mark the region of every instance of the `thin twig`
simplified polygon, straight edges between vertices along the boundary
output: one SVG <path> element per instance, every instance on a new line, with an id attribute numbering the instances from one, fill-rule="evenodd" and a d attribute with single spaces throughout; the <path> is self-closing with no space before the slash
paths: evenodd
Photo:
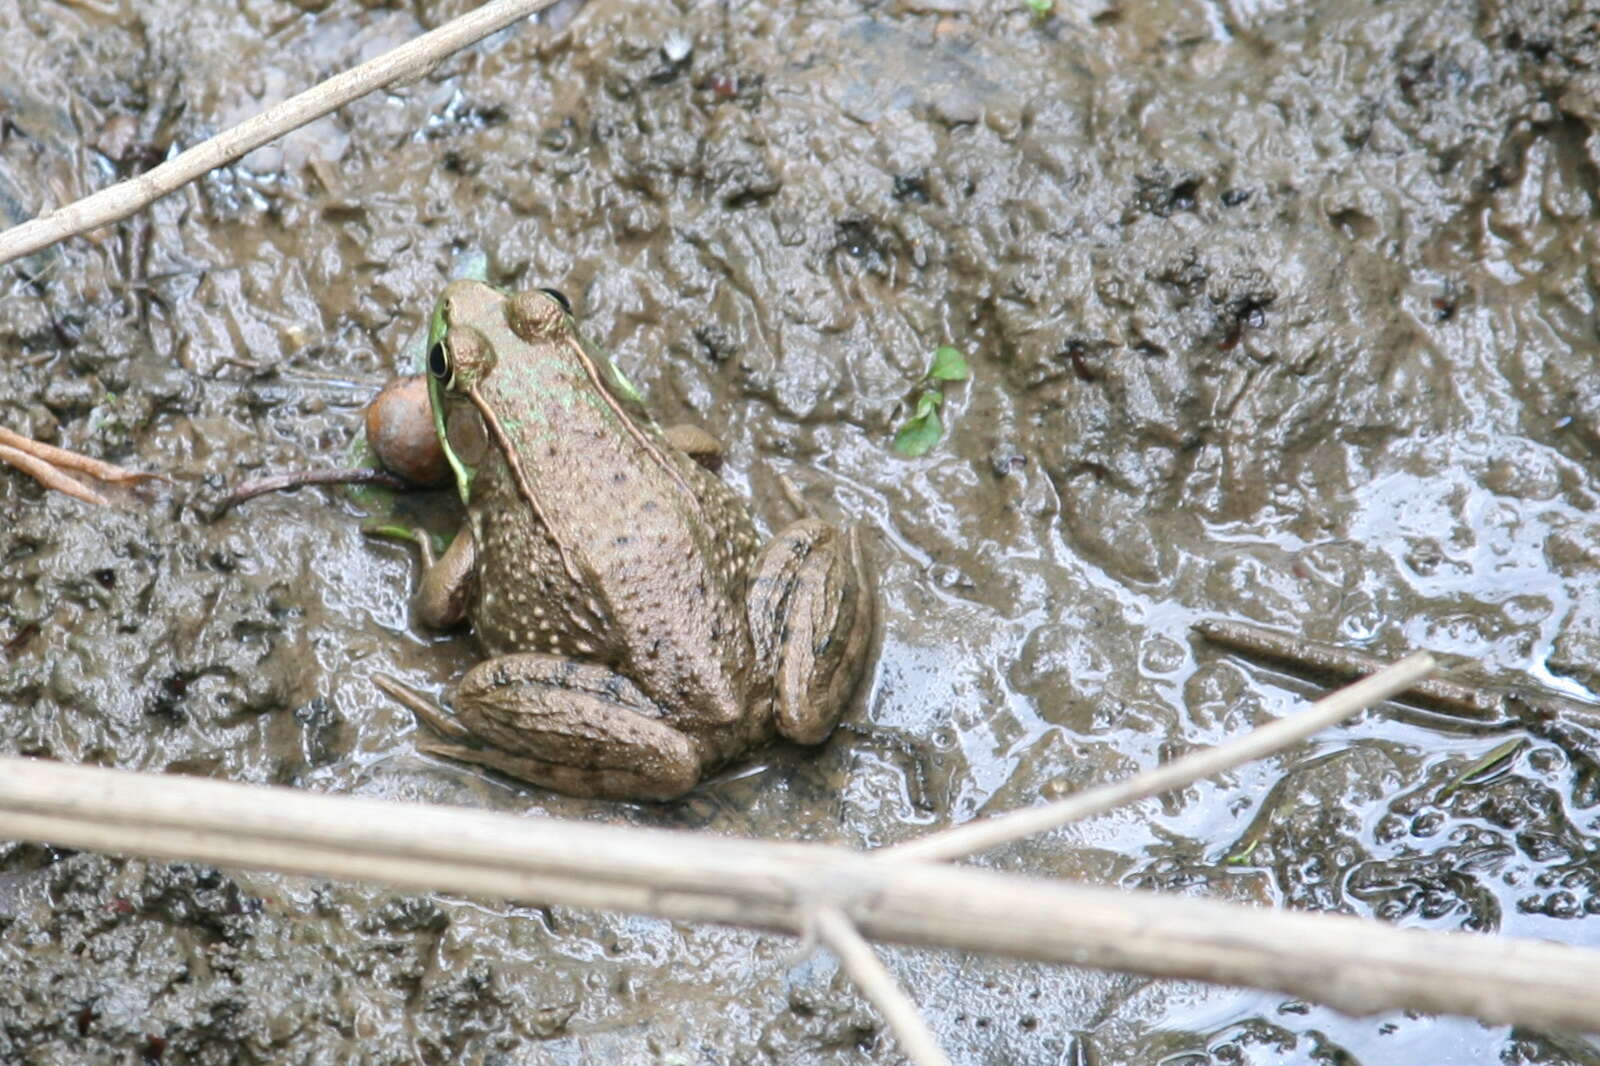
<path id="1" fill-rule="evenodd" d="M 152 202 L 215 169 L 374 90 L 408 78 L 420 76 L 446 56 L 556 2 L 552 0 L 494 0 L 399 47 L 278 104 L 142 174 L 0 233 L 0 265 L 37 251 L 66 238 L 124 219 Z"/>
<path id="2" fill-rule="evenodd" d="M 81 454 L 36 441 L 0 426 L 0 462 L 26 473 L 48 489 L 56 490 L 91 505 L 110 507 L 110 500 L 68 472 L 73 471 L 90 475 L 98 480 L 115 484 L 131 484 L 149 480 L 169 480 L 162 475 L 131 470 Z"/>
<path id="3" fill-rule="evenodd" d="M 845 915 L 835 907 L 818 907 L 812 914 L 815 931 L 820 941 L 837 955 L 844 968 L 859 989 L 878 1008 L 906 1056 L 919 1066 L 952 1066 L 950 1062 L 913 1002 Z"/>
<path id="4" fill-rule="evenodd" d="M 78 453 L 33 440 L 0 426 L 0 445 L 26 453 L 55 467 L 85 473 L 101 481 L 117 484 L 131 484 L 149 480 L 167 480 L 162 474 L 134 471 Z"/>
<path id="5" fill-rule="evenodd" d="M 725 839 L 698 834 L 582 823 L 72 765 L 0 757 L 0 836 L 118 853 L 372 881 L 408 889 L 624 911 L 796 933 L 816 906 L 840 908 L 869 938 L 1272 990 L 1356 1014 L 1412 1009 L 1555 1030 L 1592 1031 L 1600 1024 L 1600 951 L 1532 940 L 1400 929 L 1369 920 L 1089 887 L 961 866 L 911 861 L 885 862 L 841 848 Z"/>
<path id="6" fill-rule="evenodd" d="M 110 506 L 110 501 L 75 478 L 31 453 L 0 443 L 0 461 L 29 475 L 48 489 L 53 489 L 91 505 Z"/>
<path id="7" fill-rule="evenodd" d="M 874 856 L 883 861 L 920 860 L 933 861 L 953 859 L 1040 833 L 1135 801 L 1175 789 L 1277 751 L 1407 689 L 1437 668 L 1434 659 L 1421 651 L 1357 683 L 1335 692 L 1302 712 L 1273 722 L 1229 743 L 1195 752 L 1124 781 L 1091 789 L 1054 804 L 1025 809 L 974 822 L 880 850 Z"/>
<path id="8" fill-rule="evenodd" d="M 306 486 L 358 485 L 375 486 L 398 492 L 409 491 L 418 487 L 398 476 L 379 468 L 341 468 L 333 469 L 302 471 L 272 475 L 240 484 L 217 504 L 213 517 L 219 517 L 238 504 L 270 492 L 295 490 Z"/>

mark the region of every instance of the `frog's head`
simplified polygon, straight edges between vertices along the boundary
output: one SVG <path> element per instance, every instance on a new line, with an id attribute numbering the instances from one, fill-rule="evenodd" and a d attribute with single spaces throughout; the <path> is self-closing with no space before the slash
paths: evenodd
<path id="1" fill-rule="evenodd" d="M 468 279 L 450 283 L 437 303 L 430 321 L 427 352 L 427 369 L 431 385 L 457 395 L 467 395 L 489 376 L 496 363 L 495 348 L 486 334 L 485 327 L 490 327 L 505 298 L 501 294 L 486 284 Z"/>
<path id="2" fill-rule="evenodd" d="M 484 283 L 471 280 L 453 281 L 438 300 L 429 322 L 426 355 L 429 394 L 436 434 L 455 477 L 463 504 L 469 500 L 473 472 L 452 447 L 447 429 L 448 409 L 452 399 L 462 402 L 475 395 L 480 384 L 493 372 L 497 362 L 495 347 L 489 337 L 504 302 L 504 295 Z"/>

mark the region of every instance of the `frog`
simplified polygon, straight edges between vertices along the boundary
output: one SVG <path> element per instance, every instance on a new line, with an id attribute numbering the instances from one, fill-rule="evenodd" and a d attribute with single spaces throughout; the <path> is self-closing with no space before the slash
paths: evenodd
<path id="1" fill-rule="evenodd" d="M 580 332 L 569 300 L 553 287 L 510 291 L 465 278 L 447 285 L 430 319 L 426 357 L 432 418 L 466 513 L 458 533 L 437 559 L 421 537 L 422 575 L 412 598 L 413 615 L 430 629 L 469 623 L 483 656 L 456 684 L 449 712 L 392 678 L 377 677 L 380 688 L 411 709 L 427 732 L 417 750 L 490 769 L 557 792 L 602 799 L 664 801 L 684 796 L 701 778 L 780 737 L 802 745 L 818 745 L 831 733 L 867 668 L 875 618 L 874 588 L 856 525 L 843 529 L 804 512 L 763 542 L 750 507 L 716 472 L 721 448 L 710 434 L 691 426 L 661 428 L 630 381 Z"/>

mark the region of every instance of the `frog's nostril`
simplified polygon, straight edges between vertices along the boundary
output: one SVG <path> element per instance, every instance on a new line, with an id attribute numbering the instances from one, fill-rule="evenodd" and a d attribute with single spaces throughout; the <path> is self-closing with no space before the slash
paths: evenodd
<path id="1" fill-rule="evenodd" d="M 442 381 L 448 378 L 449 370 L 448 363 L 442 343 L 436 342 L 430 347 L 428 355 L 428 371 L 434 377 Z"/>

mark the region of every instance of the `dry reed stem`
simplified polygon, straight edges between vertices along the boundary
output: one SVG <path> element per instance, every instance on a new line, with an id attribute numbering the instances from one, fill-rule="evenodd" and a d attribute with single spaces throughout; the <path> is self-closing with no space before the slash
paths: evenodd
<path id="1" fill-rule="evenodd" d="M 1538 941 L 1396 929 L 1374 921 L 1079 886 L 1018 875 L 910 860 L 887 862 L 837 847 L 738 840 L 311 793 L 291 789 L 0 758 L 0 836 L 111 852 L 372 881 L 408 889 L 632 912 L 797 933 L 817 907 L 835 907 L 872 939 L 1268 989 L 1357 1014 L 1412 1008 L 1556 1030 L 1593 1030 L 1600 1018 L 1600 952 Z"/>
<path id="2" fill-rule="evenodd" d="M 948 860 L 975 853 L 1178 788 L 1284 748 L 1411 687 L 1438 667 L 1427 652 L 1418 652 L 1372 675 L 1333 693 L 1306 710 L 1281 719 L 1217 747 L 1202 749 L 1126 780 L 1090 789 L 1053 804 L 1021 810 L 974 822 L 880 850 L 874 855 L 884 861 L 910 859 L 929 861 Z"/>
<path id="3" fill-rule="evenodd" d="M 335 76 L 191 148 L 148 171 L 0 233 L 0 265 L 42 249 L 67 238 L 125 218 L 205 174 L 372 91 L 401 80 L 421 76 L 441 59 L 524 17 L 552 5 L 556 0 L 495 0 L 363 64 Z"/>
<path id="4" fill-rule="evenodd" d="M 903 1052 L 918 1066 L 952 1066 L 915 1004 L 901 988 L 870 946 L 841 911 L 832 907 L 820 907 L 812 912 L 812 926 L 819 940 L 837 955 L 843 967 L 860 990 L 873 1002 L 888 1024 Z"/>

